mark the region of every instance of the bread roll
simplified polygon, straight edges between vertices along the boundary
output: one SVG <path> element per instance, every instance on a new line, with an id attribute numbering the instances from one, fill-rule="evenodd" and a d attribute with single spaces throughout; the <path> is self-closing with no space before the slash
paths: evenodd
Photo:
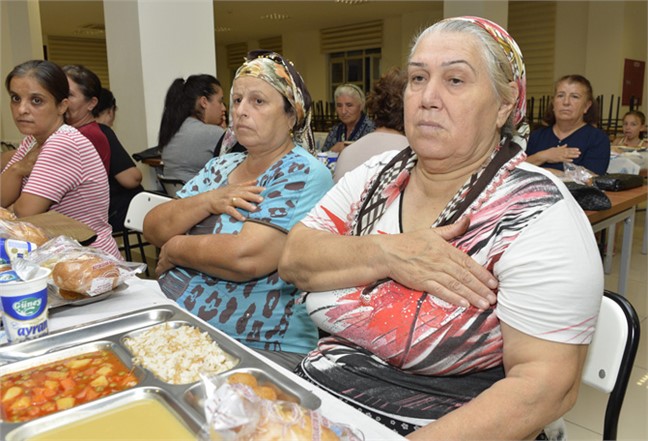
<path id="1" fill-rule="evenodd" d="M 1 207 L 0 208 L 0 219 L 3 220 L 16 220 L 16 215 L 11 211 L 5 208 Z"/>
<path id="2" fill-rule="evenodd" d="M 28 222 L 18 221 L 12 221 L 2 220 L 2 237 L 6 237 L 12 239 L 20 240 L 33 243 L 40 247 L 42 245 L 49 240 L 49 239 L 44 230 Z"/>
<path id="3" fill-rule="evenodd" d="M 263 399 L 276 401 L 277 400 L 286 401 L 296 403 L 300 401 L 294 396 L 285 392 L 279 387 L 269 382 L 263 383 L 259 383 L 255 376 L 246 372 L 235 372 L 228 376 L 228 382 L 231 384 L 243 384 L 249 386 L 256 395 Z"/>
<path id="4" fill-rule="evenodd" d="M 236 372 L 231 374 L 228 378 L 228 382 L 231 384 L 244 384 L 252 388 L 257 387 L 258 384 L 256 378 L 252 374 L 245 372 Z"/>
<path id="5" fill-rule="evenodd" d="M 318 439 L 322 441 L 338 441 L 339 437 L 330 429 L 318 423 L 319 439 L 313 432 L 313 423 L 311 419 L 310 412 L 298 405 L 275 405 L 271 415 L 264 415 L 256 429 L 249 439 L 249 441 L 293 441 L 314 440 Z"/>
<path id="6" fill-rule="evenodd" d="M 49 240 L 45 232 L 40 228 L 26 222 L 21 222 L 23 229 L 23 240 L 29 242 L 34 243 L 38 246 L 42 245 Z"/>
<path id="7" fill-rule="evenodd" d="M 90 296 L 97 295 L 112 290 L 118 285 L 120 274 L 119 269 L 115 263 L 111 261 L 103 259 L 97 256 L 84 256 L 74 259 L 67 260 L 57 263 L 54 267 L 52 273 L 52 279 L 54 283 L 59 289 L 59 293 L 63 296 L 72 294 L 65 292 L 68 291 Z"/>

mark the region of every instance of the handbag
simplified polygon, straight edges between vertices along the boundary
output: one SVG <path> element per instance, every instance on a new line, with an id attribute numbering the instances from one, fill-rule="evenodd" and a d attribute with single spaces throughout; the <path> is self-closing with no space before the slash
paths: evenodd
<path id="1" fill-rule="evenodd" d="M 571 181 L 569 182 L 565 182 L 566 187 L 583 210 L 599 211 L 609 209 L 611 208 L 611 202 L 607 195 L 600 189 L 593 186 L 588 186 Z"/>
<path id="2" fill-rule="evenodd" d="M 142 161 L 148 159 L 156 158 L 160 158 L 161 154 L 161 153 L 160 149 L 156 146 L 155 146 L 139 152 L 132 154 L 133 159 L 137 161 Z"/>
<path id="3" fill-rule="evenodd" d="M 602 190 L 613 191 L 621 191 L 638 187 L 643 186 L 643 177 L 635 174 L 615 173 L 600 175 L 594 179 L 596 186 Z"/>

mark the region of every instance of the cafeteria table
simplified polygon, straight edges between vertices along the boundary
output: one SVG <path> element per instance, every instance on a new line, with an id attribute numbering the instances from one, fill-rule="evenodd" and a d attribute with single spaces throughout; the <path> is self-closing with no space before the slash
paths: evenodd
<path id="1" fill-rule="evenodd" d="M 623 237 L 622 241 L 618 287 L 617 293 L 625 295 L 627 286 L 633 237 L 635 213 L 637 205 L 647 202 L 648 186 L 644 186 L 617 192 L 606 191 L 612 205 L 610 209 L 599 211 L 587 211 L 586 213 L 591 224 L 594 232 L 608 229 L 608 237 L 604 260 L 604 268 L 606 273 L 610 273 L 612 261 L 616 229 L 616 224 L 623 223 Z M 648 215 L 644 227 L 642 252 L 645 252 L 646 236 L 646 230 L 648 230 Z"/>
<path id="2" fill-rule="evenodd" d="M 176 304 L 164 296 L 156 281 L 140 279 L 135 277 L 127 280 L 127 287 L 116 290 L 113 294 L 101 301 L 80 306 L 65 306 L 50 311 L 49 324 L 50 332 L 56 332 L 66 328 L 83 326 L 93 322 L 102 320 L 157 305 Z M 322 415 L 332 421 L 348 425 L 357 428 L 363 433 L 365 441 L 376 440 L 405 440 L 401 436 L 357 410 L 304 380 L 296 375 L 253 351 L 237 343 L 246 351 L 261 359 L 307 389 L 311 391 L 321 399 L 322 404 L 320 408 Z"/>

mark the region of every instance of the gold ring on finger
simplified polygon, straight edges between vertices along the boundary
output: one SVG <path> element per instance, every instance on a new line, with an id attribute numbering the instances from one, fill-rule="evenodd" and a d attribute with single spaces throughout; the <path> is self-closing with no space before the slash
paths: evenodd
<path id="1" fill-rule="evenodd" d="M 236 199 L 236 197 L 232 197 L 232 199 L 231 199 L 233 206 L 236 202 L 237 197 Z"/>

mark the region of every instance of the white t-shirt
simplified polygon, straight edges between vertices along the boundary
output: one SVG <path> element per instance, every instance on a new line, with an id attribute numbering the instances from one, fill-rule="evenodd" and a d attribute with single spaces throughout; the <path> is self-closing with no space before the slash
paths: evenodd
<path id="1" fill-rule="evenodd" d="M 394 364 L 390 357 L 398 358 L 398 368 L 428 375 L 448 374 L 488 368 L 500 362 L 501 337 L 495 317 L 521 332 L 546 340 L 572 344 L 589 344 L 593 334 L 603 291 L 603 274 L 601 260 L 589 221 L 563 184 L 550 173 L 522 161 L 512 172 L 502 177 L 487 196 L 479 198 L 467 209 L 472 222 L 468 232 L 452 242 L 486 267 L 490 268 L 499 281 L 496 305 L 490 316 L 476 313 L 474 308 L 449 307 L 431 296 L 434 305 L 429 317 L 444 316 L 417 335 L 420 351 L 410 351 L 412 360 L 402 359 L 398 327 L 407 327 L 406 320 L 401 323 L 371 324 L 386 334 L 396 337 L 370 341 L 366 327 L 357 326 L 356 320 L 374 320 L 376 315 L 354 312 L 353 319 L 349 313 L 350 301 L 362 287 L 308 295 L 306 302 L 312 318 L 319 327 L 365 348 Z M 349 173 L 323 198 L 302 222 L 308 227 L 346 235 L 371 178 L 398 152 L 389 152 L 373 158 Z M 393 201 L 373 227 L 372 234 L 400 234 L 400 193 L 393 195 Z M 491 345 L 480 344 L 471 334 L 477 332 L 487 336 Z M 476 359 L 467 367 L 461 356 L 468 354 Z M 465 345 L 456 345 L 456 338 L 466 338 Z M 452 351 L 444 346 L 454 339 Z M 439 360 L 438 353 L 446 354 L 447 360 Z M 491 321 L 487 327 L 476 323 L 482 321 Z M 429 358 L 429 364 L 422 363 L 422 358 Z M 386 290 L 402 289 L 393 285 Z M 481 351 L 482 358 L 475 357 L 475 353 Z M 450 324 L 464 322 L 461 327 Z"/>

